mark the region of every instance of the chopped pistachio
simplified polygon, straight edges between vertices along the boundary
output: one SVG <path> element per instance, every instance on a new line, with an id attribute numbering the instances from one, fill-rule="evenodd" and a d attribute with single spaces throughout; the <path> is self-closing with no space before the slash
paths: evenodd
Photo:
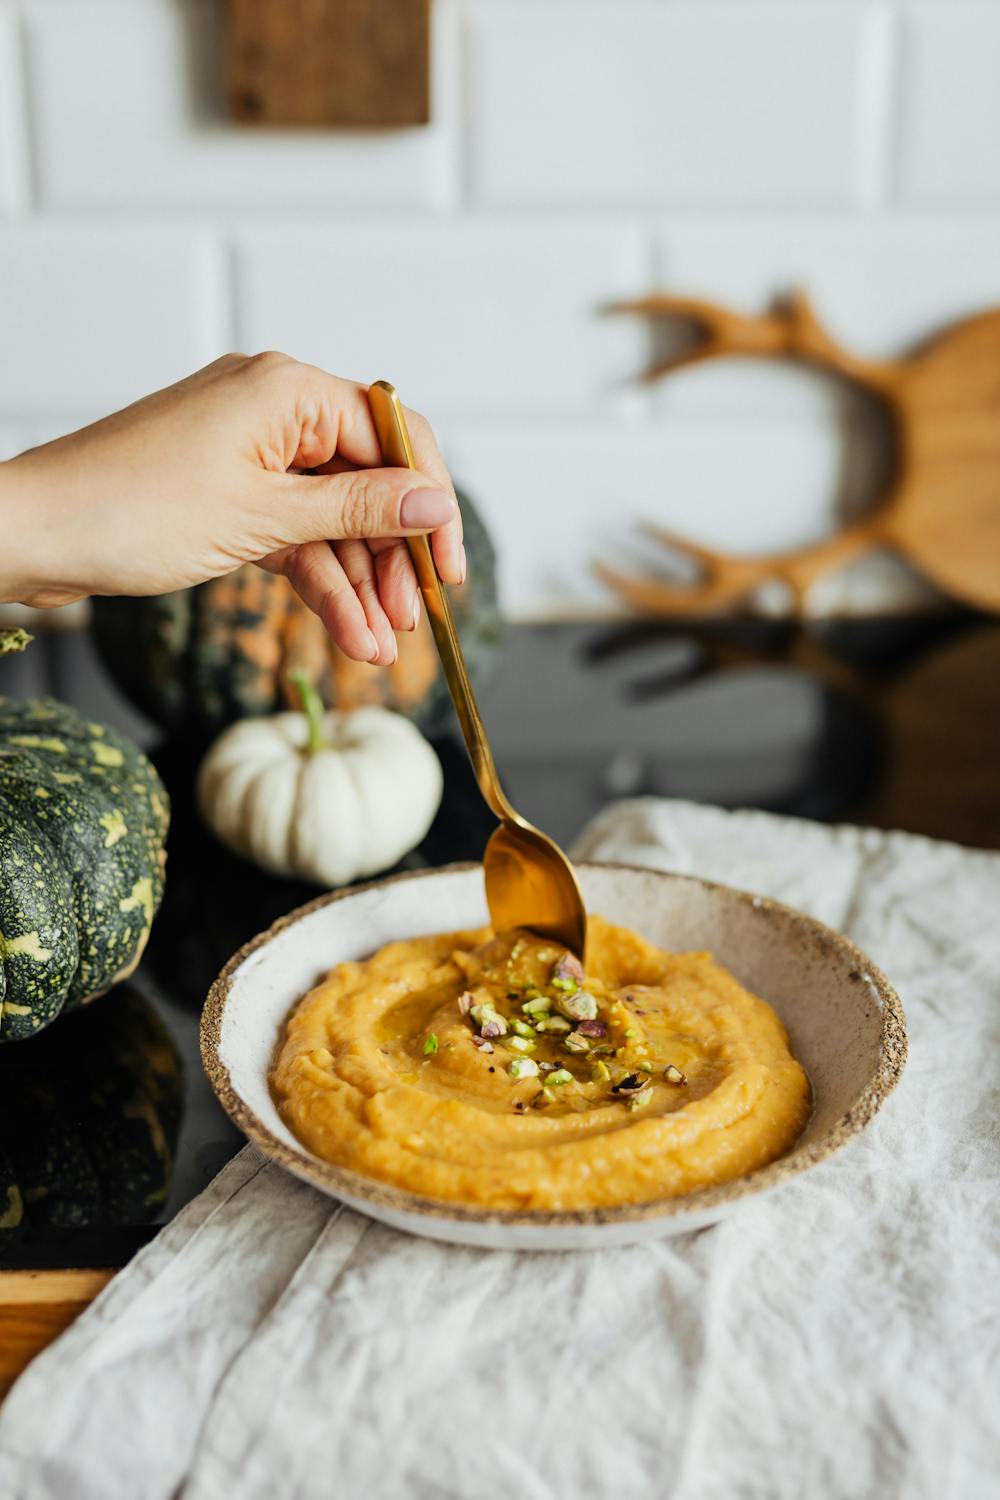
<path id="1" fill-rule="evenodd" d="M 428 1056 L 436 1054 L 438 1050 L 438 1039 L 435 1033 L 430 1033 L 426 1038 L 423 1045 L 423 1055 Z"/>
<path id="2" fill-rule="evenodd" d="M 582 965 L 575 955 L 567 950 L 562 955 L 553 970 L 551 979 L 553 983 L 558 980 L 571 980 L 575 982 L 575 987 L 579 987 L 584 982 L 584 970 Z"/>
<path id="3" fill-rule="evenodd" d="M 518 1018 L 513 1018 L 509 1023 L 510 1028 L 513 1032 L 522 1037 L 534 1037 L 534 1028 L 526 1022 Z"/>
<path id="4" fill-rule="evenodd" d="M 634 1094 L 627 1099 L 627 1106 L 630 1111 L 643 1108 L 649 1103 L 652 1098 L 652 1090 L 648 1088 L 637 1094 Z"/>
<path id="5" fill-rule="evenodd" d="M 479 1028 L 481 1035 L 488 1037 L 494 1037 L 506 1035 L 508 1028 L 508 1023 L 490 1003 L 477 1006 L 473 1006 L 470 1011 L 471 1018 Z"/>
<path id="6" fill-rule="evenodd" d="M 576 1028 L 578 1034 L 593 1038 L 601 1038 L 607 1035 L 607 1027 L 604 1021 L 594 1019 L 581 1021 Z"/>
<path id="7" fill-rule="evenodd" d="M 683 1085 L 687 1083 L 686 1075 L 674 1065 L 672 1064 L 667 1066 L 664 1071 L 664 1075 L 667 1081 L 676 1085 Z"/>
<path id="8" fill-rule="evenodd" d="M 591 1080 L 596 1083 L 601 1083 L 609 1081 L 611 1077 L 610 1071 L 605 1063 L 598 1059 L 593 1065 L 591 1073 Z"/>
<path id="9" fill-rule="evenodd" d="M 624 1094 L 637 1093 L 648 1086 L 649 1078 L 640 1078 L 635 1072 L 623 1075 L 614 1085 L 612 1091 L 617 1094 Z"/>
<path id="10" fill-rule="evenodd" d="M 507 1070 L 510 1077 L 516 1079 L 537 1076 L 539 1071 L 538 1065 L 533 1059 L 526 1057 L 516 1057 L 510 1063 Z"/>
<path id="11" fill-rule="evenodd" d="M 551 1002 L 547 997 L 541 996 L 536 996 L 536 998 L 525 1001 L 521 1007 L 522 1012 L 528 1015 L 547 1015 L 551 1009 Z"/>
<path id="12" fill-rule="evenodd" d="M 564 1047 L 571 1052 L 578 1053 L 588 1052 L 590 1049 L 590 1044 L 586 1036 L 580 1035 L 577 1031 L 565 1036 L 563 1043 Z"/>
<path id="13" fill-rule="evenodd" d="M 566 1069 L 560 1068 L 548 1074 L 545 1083 L 545 1087 L 561 1086 L 574 1081 L 574 1075 Z"/>
<path id="14" fill-rule="evenodd" d="M 536 1032 L 547 1032 L 566 1033 L 572 1030 L 571 1023 L 561 1016 L 552 1016 L 538 1022 L 536 1026 Z"/>
<path id="15" fill-rule="evenodd" d="M 469 1014 L 474 1005 L 474 999 L 470 991 L 466 991 L 458 998 L 458 1008 L 460 1013 L 463 1017 Z"/>
<path id="16" fill-rule="evenodd" d="M 529 1053 L 534 1051 L 536 1047 L 536 1041 L 515 1034 L 508 1037 L 505 1045 L 520 1053 Z"/>
<path id="17" fill-rule="evenodd" d="M 630 1027 L 625 1030 L 624 1035 L 628 1038 L 634 1038 L 640 1035 L 639 1031 L 636 1028 Z"/>
<path id="18" fill-rule="evenodd" d="M 552 978 L 550 982 L 551 987 L 568 993 L 574 993 L 579 987 L 578 982 L 572 978 Z"/>
<path id="19" fill-rule="evenodd" d="M 474 1045 L 478 1048 L 481 1053 L 492 1054 L 494 1049 L 491 1041 L 481 1036 L 474 1036 L 471 1039 Z"/>
<path id="20" fill-rule="evenodd" d="M 528 985 L 524 987 L 524 995 L 529 1000 L 542 998 L 541 993 L 537 987 L 533 985 Z"/>
<path id="21" fill-rule="evenodd" d="M 560 994 L 555 1001 L 555 1008 L 564 1016 L 573 1021 L 591 1020 L 597 1018 L 598 1008 L 596 999 L 587 992 L 579 989 L 572 994 Z"/>

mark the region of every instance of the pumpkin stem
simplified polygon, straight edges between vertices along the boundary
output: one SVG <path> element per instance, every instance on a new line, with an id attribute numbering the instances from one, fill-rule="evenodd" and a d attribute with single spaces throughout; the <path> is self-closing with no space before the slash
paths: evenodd
<path id="1" fill-rule="evenodd" d="M 23 651 L 34 638 L 22 628 L 5 628 L 0 630 L 0 656 Z"/>
<path id="2" fill-rule="evenodd" d="M 292 670 L 289 675 L 297 691 L 302 711 L 306 716 L 308 727 L 307 753 L 312 754 L 329 747 L 325 732 L 325 710 L 321 697 L 303 669 Z"/>

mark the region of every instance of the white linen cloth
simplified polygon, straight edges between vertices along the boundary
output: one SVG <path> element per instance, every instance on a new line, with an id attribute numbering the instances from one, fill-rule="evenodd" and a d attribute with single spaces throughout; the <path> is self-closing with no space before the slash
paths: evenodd
<path id="1" fill-rule="evenodd" d="M 0 1495 L 6 1500 L 501 1500 L 562 1500 L 566 1497 L 801 1500 L 985 1500 L 1000 1484 L 1000 1195 L 997 1190 L 997 1068 L 1000 1032 L 1000 856 L 916 838 L 652 800 L 623 802 L 600 817 L 576 850 L 583 858 L 616 858 L 701 874 L 766 893 L 811 911 L 859 941 L 902 991 L 912 1050 L 902 1083 L 870 1130 L 835 1158 L 699 1234 L 595 1253 L 515 1254 L 452 1248 L 401 1235 L 339 1207 L 246 1148 L 23 1376 L 0 1411 Z"/>

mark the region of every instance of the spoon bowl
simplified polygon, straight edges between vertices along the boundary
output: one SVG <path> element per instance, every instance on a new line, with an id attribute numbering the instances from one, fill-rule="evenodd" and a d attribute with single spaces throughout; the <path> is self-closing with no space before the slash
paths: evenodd
<path id="1" fill-rule="evenodd" d="M 564 946 L 582 958 L 586 937 L 586 917 L 575 871 L 562 850 L 547 836 L 514 813 L 513 818 L 502 822 L 488 841 L 483 861 L 487 901 L 494 929 L 500 931 L 525 927 Z"/>

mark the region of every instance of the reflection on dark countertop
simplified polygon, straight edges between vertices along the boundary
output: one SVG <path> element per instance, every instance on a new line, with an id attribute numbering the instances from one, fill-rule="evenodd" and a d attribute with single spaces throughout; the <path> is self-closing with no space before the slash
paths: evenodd
<path id="1" fill-rule="evenodd" d="M 513 627 L 502 663 L 481 705 L 513 804 L 567 846 L 599 808 L 621 795 L 666 795 L 813 817 L 895 826 L 983 846 L 1000 848 L 1000 623 L 956 611 L 932 617 L 794 625 L 777 622 L 568 624 Z M 270 922 L 318 893 L 314 887 L 264 874 L 223 849 L 199 823 L 192 799 L 197 747 L 163 743 L 121 702 L 98 667 L 86 635 L 53 633 L 4 669 L 3 689 L 16 697 L 46 691 L 121 726 L 148 745 L 173 799 L 167 893 L 135 981 L 37 1039 L 0 1050 L 0 1141 L 20 1141 L 16 1163 L 0 1157 L 0 1207 L 6 1181 L 29 1184 L 31 1228 L 0 1237 L 0 1265 L 119 1265 L 165 1220 L 200 1190 L 239 1146 L 241 1138 L 214 1101 L 198 1060 L 198 1015 L 208 984 L 233 952 Z M 493 826 L 458 742 L 437 744 L 445 769 L 446 795 L 434 827 L 403 867 L 478 858 Z M 169 1198 L 142 1171 L 142 1145 L 155 1135 L 150 1119 L 175 1126 L 183 1087 L 183 1113 Z M 172 1088 L 150 1109 L 171 1045 L 181 1060 Z M 122 1041 L 147 1026 L 147 1062 Z M 88 1099 L 102 1112 L 99 1127 L 87 1122 Z M 118 1187 L 106 1174 L 116 1163 L 122 1174 Z"/>

